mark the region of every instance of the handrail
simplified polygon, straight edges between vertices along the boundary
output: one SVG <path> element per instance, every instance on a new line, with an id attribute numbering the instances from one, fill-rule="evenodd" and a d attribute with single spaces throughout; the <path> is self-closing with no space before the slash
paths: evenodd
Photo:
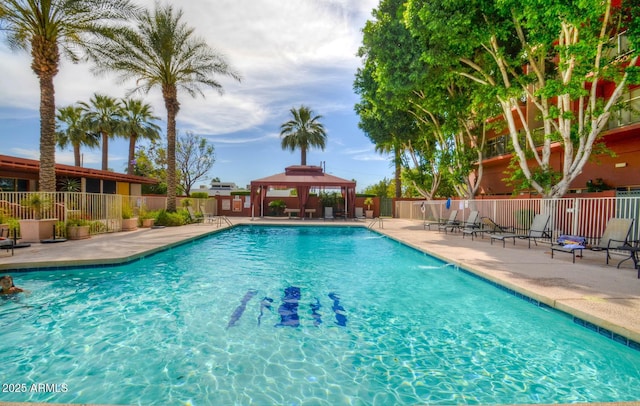
<path id="1" fill-rule="evenodd" d="M 217 216 L 217 226 L 219 227 L 223 226 L 222 225 L 223 220 L 229 227 L 233 226 L 233 223 L 229 220 L 227 216 L 223 215 L 219 216 Z"/>
<path id="2" fill-rule="evenodd" d="M 384 228 L 383 222 L 383 218 L 381 217 L 377 217 L 379 218 L 375 218 L 368 224 L 367 228 L 371 229 L 377 224 L 378 224 L 378 228 Z"/>

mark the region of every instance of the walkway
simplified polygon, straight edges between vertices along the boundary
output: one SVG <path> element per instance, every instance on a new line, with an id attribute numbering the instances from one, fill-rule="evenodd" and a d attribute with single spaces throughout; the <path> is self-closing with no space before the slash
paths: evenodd
<path id="1" fill-rule="evenodd" d="M 421 222 L 398 219 L 384 220 L 383 229 L 376 225 L 374 230 L 452 263 L 551 306 L 640 343 L 640 280 L 630 261 L 625 262 L 620 269 L 615 268 L 619 258 L 614 258 L 613 265 L 605 265 L 605 253 L 585 251 L 584 258 L 577 258 L 575 265 L 571 261 L 571 255 L 559 253 L 551 260 L 548 244 L 541 244 L 528 250 L 526 241 L 517 241 L 514 247 L 509 241 L 504 249 L 501 243 L 491 245 L 488 238 L 471 240 L 468 236 L 463 239 L 460 234 L 448 234 L 423 229 Z M 53 244 L 33 244 L 28 248 L 16 249 L 14 257 L 4 251 L 0 251 L 0 273 L 13 272 L 17 269 L 26 269 L 84 264 L 112 264 L 130 260 L 221 230 L 216 225 L 201 224 L 159 229 L 147 229 L 94 236 L 90 239 Z M 297 220 L 231 218 L 233 224 L 276 224 L 358 225 L 366 226 L 366 222 L 321 221 Z"/>

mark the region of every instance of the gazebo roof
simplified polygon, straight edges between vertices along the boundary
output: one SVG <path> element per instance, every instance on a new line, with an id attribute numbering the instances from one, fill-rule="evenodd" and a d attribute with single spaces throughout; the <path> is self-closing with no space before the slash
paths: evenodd
<path id="1" fill-rule="evenodd" d="M 323 172 L 322 167 L 318 166 L 307 166 L 295 165 L 284 168 L 286 172 L 251 181 L 251 186 L 277 186 L 294 187 L 298 186 L 339 187 L 351 187 L 355 188 L 357 182 L 337 177 Z"/>

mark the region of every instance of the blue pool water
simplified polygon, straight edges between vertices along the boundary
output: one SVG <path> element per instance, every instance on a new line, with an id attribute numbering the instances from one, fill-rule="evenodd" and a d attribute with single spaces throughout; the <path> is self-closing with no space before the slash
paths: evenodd
<path id="1" fill-rule="evenodd" d="M 28 401 L 160 405 L 364 405 L 554 403 L 640 400 L 640 353 L 575 324 L 569 317 L 535 306 L 448 265 L 369 230 L 358 228 L 274 227 L 248 226 L 236 228 L 123 266 L 104 268 L 59 270 L 14 274 L 16 284 L 32 291 L 32 295 L 0 300 L 0 401 Z"/>

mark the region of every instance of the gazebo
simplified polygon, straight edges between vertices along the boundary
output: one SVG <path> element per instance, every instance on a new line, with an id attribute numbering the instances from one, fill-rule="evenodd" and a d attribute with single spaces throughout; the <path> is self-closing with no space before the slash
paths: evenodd
<path id="1" fill-rule="evenodd" d="M 340 188 L 345 199 L 345 208 L 347 217 L 353 217 L 355 210 L 355 198 L 356 182 L 340 178 L 323 172 L 322 167 L 318 166 L 307 166 L 295 165 L 284 168 L 286 172 L 251 181 L 251 197 L 252 217 L 256 214 L 262 217 L 263 213 L 264 200 L 269 187 L 284 187 L 296 189 L 299 201 L 300 213 L 304 216 L 305 210 L 309 195 L 309 192 L 312 187 L 325 188 Z M 259 213 L 255 213 L 255 207 L 258 202 Z"/>

